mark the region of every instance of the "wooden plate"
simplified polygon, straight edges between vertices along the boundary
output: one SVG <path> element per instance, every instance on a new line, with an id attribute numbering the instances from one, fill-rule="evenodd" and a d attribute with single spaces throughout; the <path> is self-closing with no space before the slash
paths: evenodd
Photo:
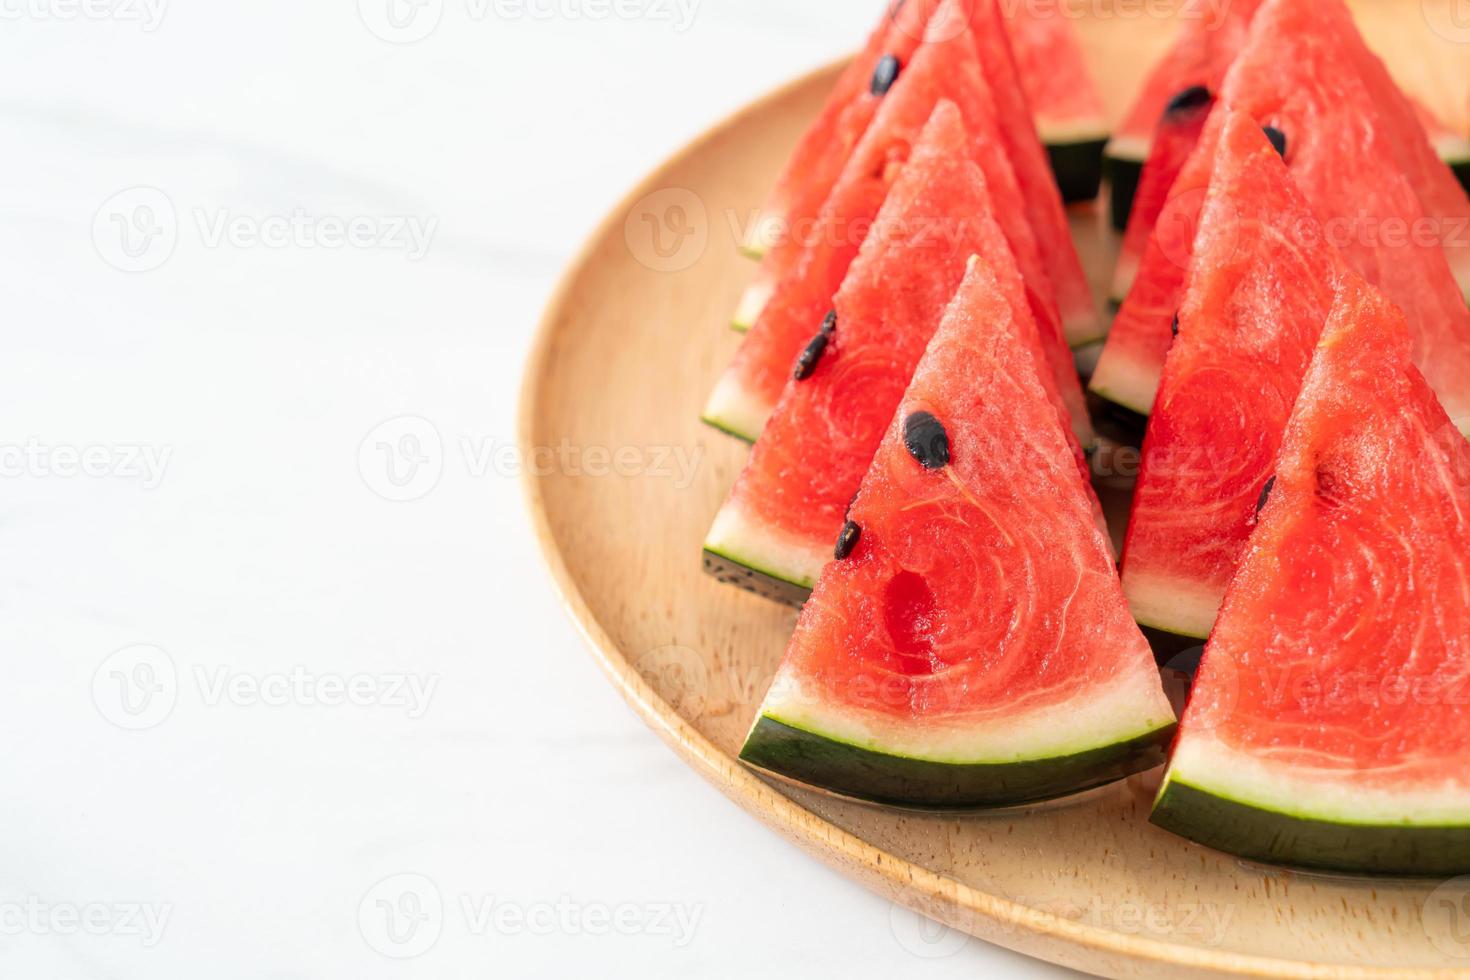
<path id="1" fill-rule="evenodd" d="M 1255 868 L 1185 842 L 1147 824 L 1150 781 L 1135 780 L 1060 806 L 993 816 L 927 816 L 872 808 L 761 780 L 734 759 L 795 622 L 792 612 L 716 582 L 701 573 L 700 541 L 747 454 L 744 446 L 698 423 L 703 400 L 740 339 L 723 327 L 752 268 L 734 246 L 802 127 L 818 109 L 839 66 L 831 66 L 765 97 L 695 142 L 636 188 L 592 237 L 552 300 L 530 360 L 523 395 L 520 439 L 530 461 L 526 487 L 535 528 L 567 605 L 606 672 L 636 710 L 685 760 L 746 810 L 820 859 L 888 898 L 987 941 L 1100 975 L 1136 977 L 1238 974 L 1277 977 L 1440 976 L 1470 965 L 1470 891 L 1418 883 L 1344 881 Z M 1113 245 L 1093 211 L 1075 215 L 1077 235 L 1095 279 L 1106 280 Z M 1117 27 L 1087 32 L 1093 54 L 1122 43 Z M 1112 64 L 1147 64 L 1136 53 Z"/>

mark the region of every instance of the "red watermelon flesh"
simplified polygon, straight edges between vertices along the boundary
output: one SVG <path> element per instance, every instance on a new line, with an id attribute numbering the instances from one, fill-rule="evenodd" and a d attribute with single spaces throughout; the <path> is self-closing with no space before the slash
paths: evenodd
<path id="1" fill-rule="evenodd" d="M 914 807 L 1004 806 L 1073 793 L 1157 764 L 1174 722 L 1147 644 L 1126 611 L 1104 535 L 1093 523 L 1088 491 L 1043 375 L 1013 269 L 993 267 L 988 259 L 974 263 L 945 315 L 877 451 L 849 514 L 850 553 L 826 565 L 741 755 L 750 764 L 849 796 Z"/>
<path id="2" fill-rule="evenodd" d="M 1048 361 L 1013 254 L 992 213 L 992 200 L 982 170 L 967 157 L 968 137 L 956 106 L 940 103 L 835 299 L 835 326 L 809 377 L 791 381 L 714 525 L 704 547 L 711 559 L 758 573 L 765 580 L 810 590 L 833 545 L 847 510 L 915 366 L 974 254 L 1001 271 L 1016 317 L 1030 325 L 1029 337 L 1040 362 Z M 1067 407 L 1052 383 L 1053 407 L 1058 419 L 1067 418 Z M 1072 455 L 1079 474 L 1084 465 L 1079 447 Z"/>
<path id="3" fill-rule="evenodd" d="M 1407 96 L 1393 81 L 1382 61 L 1366 46 L 1347 8 L 1338 0 L 1325 0 L 1315 8 L 1316 22 L 1309 28 L 1315 33 L 1336 33 L 1347 47 L 1380 114 L 1380 119 L 1393 138 L 1388 143 L 1401 168 L 1408 174 L 1427 214 L 1436 218 L 1436 228 L 1463 294 L 1470 298 L 1470 199 L 1435 142 L 1444 138 L 1444 129 L 1424 107 Z M 1139 209 L 1136 197 L 1111 294 L 1120 303 L 1127 295 L 1136 276 L 1145 244 L 1159 213 L 1157 207 Z M 1159 148 L 1156 142 L 1145 167 L 1157 170 L 1154 193 L 1162 182 L 1165 194 L 1169 185 L 1162 161 L 1183 159 L 1179 146 Z M 1222 53 L 1239 51 L 1240 43 L 1222 48 Z M 1140 183 L 1139 198 L 1144 194 Z"/>
<path id="4" fill-rule="evenodd" d="M 742 248 L 756 257 L 767 256 L 790 238 L 789 229 L 812 222 L 840 175 L 847 160 L 876 113 L 883 96 L 873 92 L 874 73 L 883 57 L 892 55 L 905 67 L 923 36 L 924 18 L 938 0 L 899 0 L 885 5 L 884 14 L 863 48 L 840 77 L 821 112 L 800 139 L 766 203 L 747 234 Z M 790 262 L 789 256 L 760 273 L 760 280 L 773 286 Z"/>
<path id="5" fill-rule="evenodd" d="M 1061 329 L 1055 294 L 999 131 L 992 94 L 979 67 L 970 33 L 936 25 L 936 34 L 919 50 L 865 136 L 823 212 L 813 246 L 806 251 L 797 270 L 785 279 L 712 393 L 704 413 L 705 421 L 753 442 L 760 435 L 791 375 L 792 365 L 830 309 L 834 296 L 911 148 L 939 100 L 948 99 L 958 106 L 971 136 L 969 153 L 980 165 L 994 193 L 995 214 L 1020 265 L 1038 319 L 1049 342 Z M 1092 430 L 1079 384 L 1074 380 L 1063 387 L 1074 410 L 1075 430 L 1085 445 L 1092 445 Z M 1057 339 L 1054 354 L 1058 369 L 1076 375 L 1065 340 Z M 933 20 L 943 26 L 954 16 L 941 9 Z"/>
<path id="6" fill-rule="evenodd" d="M 1100 95 L 1088 71 L 1081 43 L 1072 19 L 1055 3 L 1023 0 L 1006 9 L 1009 34 L 1024 90 L 1032 109 L 1037 128 L 1045 143 L 1093 139 L 1107 132 L 1106 112 Z"/>
<path id="7" fill-rule="evenodd" d="M 1257 502 L 1272 471 L 1285 426 L 1333 300 L 1332 285 L 1341 262 L 1274 148 L 1252 118 L 1222 108 L 1223 129 L 1193 253 L 1177 336 L 1169 353 L 1158 400 L 1148 428 L 1123 559 L 1123 586 L 1138 622 L 1179 634 L 1206 638 L 1255 521 Z"/>
<path id="8" fill-rule="evenodd" d="M 1262 0 L 1237 0 L 1216 10 L 1200 4 L 1180 11 L 1180 31 L 1172 46 L 1153 68 L 1106 149 L 1113 182 L 1112 218 L 1116 227 L 1121 230 L 1131 224 L 1130 215 L 1139 181 L 1139 168 L 1151 157 L 1156 131 L 1170 103 L 1184 91 L 1200 86 L 1216 94 L 1233 60 L 1246 42 L 1249 25 Z"/>
<path id="9" fill-rule="evenodd" d="M 1105 106 L 1091 76 L 1074 19 L 1061 0 L 1018 0 L 1004 4 L 1011 44 L 1039 136 L 1049 152 L 1051 166 L 1065 201 L 1094 200 L 1097 196 L 1102 174 L 1102 153 L 1110 132 Z"/>
<path id="10" fill-rule="evenodd" d="M 1142 170 L 1115 272 L 1110 296 L 1120 304 L 1130 291 L 1149 241 L 1162 216 L 1180 174 L 1198 142 L 1215 100 L 1211 96 L 1203 100 L 1168 111 L 1160 118 L 1148 158 Z"/>
<path id="11" fill-rule="evenodd" d="M 1247 857 L 1334 870 L 1451 875 L 1470 871 L 1470 554 L 1470 448 L 1412 363 L 1412 343 L 1405 319 L 1381 294 L 1350 274 L 1344 280 L 1301 391 L 1276 466 L 1276 481 L 1205 653 L 1153 820 L 1176 832 Z"/>
<path id="12" fill-rule="evenodd" d="M 966 10 L 979 58 L 995 102 L 1004 148 L 1016 175 L 1024 207 L 1054 287 L 1065 336 L 1073 348 L 1099 340 L 1106 332 L 1075 246 L 1066 212 L 1045 150 L 1037 134 L 998 0 L 963 0 L 957 6 Z"/>
<path id="13" fill-rule="evenodd" d="M 1400 166 L 1401 127 L 1387 123 L 1364 79 L 1361 39 L 1344 8 L 1335 0 L 1267 0 L 1253 21 L 1252 36 L 1225 83 L 1221 100 L 1286 134 L 1286 163 L 1321 221 L 1329 239 L 1355 268 L 1404 309 L 1415 328 L 1416 357 L 1453 417 L 1470 429 L 1470 316 L 1437 235 L 1452 219 L 1426 215 L 1415 189 Z M 1120 312 L 1093 379 L 1093 390 L 1138 412 L 1150 412 L 1182 291 L 1182 268 L 1188 252 L 1166 242 L 1163 248 L 1148 247 L 1134 289 Z M 1212 118 L 1198 150 L 1182 172 L 1174 197 L 1196 194 L 1208 171 L 1218 130 Z"/>

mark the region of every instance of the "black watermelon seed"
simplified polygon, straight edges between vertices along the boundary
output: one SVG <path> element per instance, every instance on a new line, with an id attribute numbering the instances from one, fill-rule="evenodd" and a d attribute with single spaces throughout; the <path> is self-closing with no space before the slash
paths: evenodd
<path id="1" fill-rule="evenodd" d="M 837 324 L 837 313 L 835 309 L 828 312 L 819 329 L 821 333 L 830 337 L 835 332 L 835 328 Z"/>
<path id="2" fill-rule="evenodd" d="M 1165 110 L 1166 115 L 1200 107 L 1209 103 L 1213 97 L 1209 89 L 1202 85 L 1194 85 L 1180 91 L 1168 103 Z"/>
<path id="3" fill-rule="evenodd" d="M 855 492 L 849 502 L 845 511 L 845 518 L 847 518 L 851 513 L 852 508 L 855 504 L 860 492 Z"/>
<path id="4" fill-rule="evenodd" d="M 1268 480 L 1264 486 L 1258 499 L 1256 511 L 1258 517 L 1268 502 L 1275 485 L 1277 477 L 1273 475 Z"/>
<path id="5" fill-rule="evenodd" d="M 877 96 L 886 95 L 898 78 L 901 67 L 898 57 L 892 55 L 886 55 L 878 62 L 871 80 L 870 90 L 872 95 Z"/>
<path id="6" fill-rule="evenodd" d="M 1284 158 L 1286 154 L 1287 142 L 1286 135 L 1281 130 L 1271 126 L 1262 127 L 1266 136 L 1279 155 Z"/>
<path id="7" fill-rule="evenodd" d="M 825 351 L 830 339 L 830 334 L 820 331 L 809 343 L 798 358 L 793 374 L 794 378 L 799 381 L 804 380 L 811 376 Z"/>
<path id="8" fill-rule="evenodd" d="M 861 536 L 861 528 L 855 523 L 848 520 L 843 527 L 839 535 L 834 552 L 835 559 L 841 561 L 849 557 L 856 546 Z"/>
<path id="9" fill-rule="evenodd" d="M 1180 320 L 1178 314 L 1176 314 L 1173 319 L 1171 329 L 1173 337 L 1177 338 L 1180 331 Z"/>
<path id="10" fill-rule="evenodd" d="M 928 412 L 916 412 L 908 417 L 904 426 L 904 441 L 909 452 L 925 469 L 936 470 L 947 466 L 950 461 L 950 446 L 947 433 L 938 419 Z"/>

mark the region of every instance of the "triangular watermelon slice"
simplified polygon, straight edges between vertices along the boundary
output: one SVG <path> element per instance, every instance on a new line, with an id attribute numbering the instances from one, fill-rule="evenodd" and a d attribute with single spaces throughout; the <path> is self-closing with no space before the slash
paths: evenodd
<path id="1" fill-rule="evenodd" d="M 905 0 L 897 11 L 896 31 L 907 38 L 922 23 L 923 47 L 939 43 L 961 48 L 962 37 L 969 33 L 994 104 L 1005 151 L 1016 178 L 1022 208 L 1035 236 L 1069 344 L 1078 347 L 1098 340 L 1106 333 L 1072 239 L 1066 213 L 1048 159 L 1038 137 L 997 0 Z M 742 299 L 735 320 L 736 329 L 748 329 L 758 322 L 761 313 L 805 263 L 806 246 L 822 247 L 824 220 L 819 218 L 811 235 L 786 235 L 768 257 Z M 861 238 L 862 223 L 841 229 L 846 239 Z M 906 87 L 913 72 L 905 69 L 898 77 L 897 87 Z M 852 173 L 850 160 L 843 176 Z M 944 94 L 960 102 L 954 92 Z"/>
<path id="2" fill-rule="evenodd" d="M 997 218 L 1020 264 L 1037 317 L 1049 324 L 1060 320 L 1053 289 L 997 119 L 997 110 L 976 55 L 970 32 L 953 28 L 961 8 L 952 0 L 932 18 L 931 35 L 886 101 L 824 207 L 813 242 L 795 272 L 785 279 L 717 384 L 702 416 L 709 424 L 753 442 L 759 436 L 785 388 L 795 361 L 831 308 L 834 296 L 910 150 L 940 99 L 957 104 L 972 138 L 969 153 L 980 165 L 993 191 Z M 1074 404 L 1078 436 L 1088 446 L 1093 441 L 1090 424 L 1079 388 Z M 1057 358 L 1070 362 L 1063 348 Z"/>
<path id="3" fill-rule="evenodd" d="M 706 540 L 706 567 L 712 574 L 783 601 L 802 602 L 832 550 L 832 543 L 914 368 L 964 274 L 967 258 L 978 253 L 1005 272 L 1006 294 L 1029 329 L 1037 359 L 1047 365 L 1058 421 L 1081 408 L 1081 393 L 1069 354 L 1053 324 L 1049 340 L 1034 321 L 1031 302 L 1006 238 L 992 216 L 992 198 L 981 170 L 968 156 L 969 139 L 957 108 L 946 100 L 935 111 L 835 299 L 834 315 L 809 335 L 801 363 Z"/>
<path id="4" fill-rule="evenodd" d="M 1116 230 L 1127 229 L 1145 162 L 1151 157 L 1157 129 L 1171 104 L 1197 89 L 1215 94 L 1236 56 L 1245 43 L 1247 31 L 1261 0 L 1239 0 L 1214 8 L 1207 5 L 1188 5 L 1179 12 L 1180 31 L 1171 47 L 1154 66 L 1106 148 L 1106 166 L 1111 186 L 1111 217 Z"/>
<path id="5" fill-rule="evenodd" d="M 1222 108 L 1224 125 L 1191 262 L 1188 287 L 1178 318 L 1178 335 L 1169 354 L 1158 401 L 1148 427 L 1124 553 L 1123 585 L 1135 618 L 1146 626 L 1205 639 L 1255 522 L 1257 502 L 1271 474 L 1287 421 L 1333 300 L 1332 285 L 1341 261 L 1266 135 L 1249 116 Z"/>
<path id="6" fill-rule="evenodd" d="M 1289 425 L 1269 498 L 1205 654 L 1152 820 L 1175 833 L 1246 858 L 1331 871 L 1447 876 L 1470 872 L 1470 553 L 1470 450 L 1413 364 L 1405 317 L 1373 289 L 1351 275 L 1343 284 Z"/>
<path id="7" fill-rule="evenodd" d="M 822 110 L 799 140 L 768 199 L 747 232 L 741 250 L 759 259 L 790 239 L 789 230 L 812 221 L 835 184 L 847 160 L 876 113 L 879 104 L 922 40 L 927 14 L 939 0 L 890 0 L 865 46 L 843 72 Z M 788 266 L 763 270 L 756 280 L 772 287 Z M 744 314 L 737 313 L 737 325 Z"/>
<path id="8" fill-rule="evenodd" d="M 1132 209 L 1116 266 L 1110 293 L 1112 302 L 1121 304 L 1130 292 L 1148 243 L 1170 203 L 1176 196 L 1175 188 L 1180 174 L 1197 145 L 1216 100 L 1209 90 L 1201 86 L 1181 93 L 1169 106 L 1160 120 L 1132 202 Z M 1187 233 L 1193 216 L 1186 213 L 1170 214 L 1165 233 Z M 1177 203 L 1187 205 L 1190 199 L 1180 194 Z"/>
<path id="9" fill-rule="evenodd" d="M 1058 3 L 1022 0 L 1004 5 L 1011 43 L 1039 136 L 1045 146 L 1064 202 L 1089 201 L 1097 198 L 1101 183 L 1103 152 L 1110 133 L 1105 106 L 1088 69 L 1086 57 L 1073 20 Z"/>
<path id="10" fill-rule="evenodd" d="M 1345 6 L 1338 0 L 1326 0 L 1313 10 L 1317 20 L 1309 28 L 1312 34 L 1337 34 L 1354 62 L 1391 138 L 1387 145 L 1415 188 L 1426 214 L 1436 218 L 1436 229 L 1463 294 L 1470 298 L 1470 235 L 1463 231 L 1470 226 L 1470 201 L 1451 166 L 1455 160 L 1465 163 L 1468 143 L 1445 128 L 1426 107 L 1405 95 L 1394 83 L 1382 61 L 1365 44 Z M 1147 198 L 1141 181 L 1109 295 L 1120 304 L 1129 293 L 1160 212 L 1160 195 L 1168 195 L 1171 177 L 1178 173 L 1188 153 L 1187 131 L 1171 130 L 1166 112 L 1145 167 L 1150 182 Z M 1167 135 L 1170 143 L 1161 146 L 1160 139 Z M 1308 29 L 1296 24 L 1293 29 Z"/>
<path id="11" fill-rule="evenodd" d="M 1091 501 L 1027 335 L 1032 329 L 994 273 L 1016 273 L 975 261 L 921 363 L 853 504 L 833 562 L 824 570 L 740 756 L 751 766 L 851 797 L 912 808 L 1000 807 L 1069 795 L 1159 764 L 1175 722 L 1147 644 L 1125 609 L 1105 537 L 1092 520 Z"/>
<path id="12" fill-rule="evenodd" d="M 1438 237 L 1462 226 L 1457 219 L 1426 214 L 1414 184 L 1402 169 L 1403 126 L 1386 118 L 1364 80 L 1369 74 L 1355 27 L 1339 0 L 1267 0 L 1254 19 L 1250 40 L 1228 75 L 1220 100 L 1283 134 L 1286 162 L 1328 234 L 1350 264 L 1405 310 L 1415 327 L 1416 359 L 1454 417 L 1470 432 L 1470 315 Z M 1150 413 L 1180 300 L 1188 254 L 1187 241 L 1172 241 L 1162 225 L 1147 247 L 1139 276 L 1117 319 L 1092 381 L 1093 391 L 1138 413 Z M 1173 197 L 1187 197 L 1206 183 L 1220 127 L 1213 116 L 1197 149 L 1181 173 Z M 1431 154 L 1416 120 L 1408 119 Z"/>

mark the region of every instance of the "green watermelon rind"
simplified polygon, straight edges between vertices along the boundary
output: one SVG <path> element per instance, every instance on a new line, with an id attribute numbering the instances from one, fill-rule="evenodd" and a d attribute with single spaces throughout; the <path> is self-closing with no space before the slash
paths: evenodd
<path id="1" fill-rule="evenodd" d="M 1150 819 L 1157 826 L 1200 844 L 1243 859 L 1274 865 L 1337 873 L 1437 877 L 1455 876 L 1470 871 L 1470 813 L 1463 824 L 1372 823 L 1328 818 L 1283 807 L 1272 807 L 1243 800 L 1184 779 L 1171 771 L 1162 786 Z"/>
<path id="2" fill-rule="evenodd" d="M 763 713 L 752 728 L 739 758 L 753 768 L 846 797 L 876 804 L 923 810 L 987 809 L 1020 806 L 1074 795 L 1162 765 L 1175 729 L 1174 723 L 1139 734 L 1132 734 L 1107 744 L 1085 748 L 1069 755 L 1001 762 L 948 762 L 884 753 L 793 725 Z"/>
<path id="3" fill-rule="evenodd" d="M 1069 204 L 1094 200 L 1099 196 L 1103 172 L 1103 153 L 1108 139 L 1106 135 L 1076 139 L 1044 141 L 1051 168 L 1064 202 Z"/>
<path id="4" fill-rule="evenodd" d="M 1113 228 L 1120 233 L 1126 230 L 1134 199 L 1150 149 L 1151 139 L 1118 135 L 1106 145 L 1103 163 L 1103 171 L 1110 188 L 1110 218 Z"/>
<path id="5" fill-rule="evenodd" d="M 717 549 L 706 547 L 703 552 L 703 570 L 722 584 L 732 585 L 766 599 L 799 609 L 811 595 L 812 587 L 793 582 L 775 573 Z"/>

